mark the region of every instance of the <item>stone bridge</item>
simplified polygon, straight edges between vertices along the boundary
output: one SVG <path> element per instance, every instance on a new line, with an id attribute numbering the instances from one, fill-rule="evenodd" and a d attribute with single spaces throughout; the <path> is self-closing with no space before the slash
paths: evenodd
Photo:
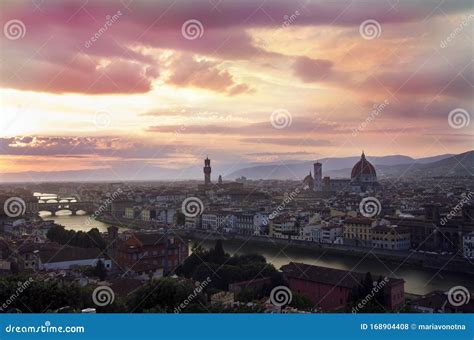
<path id="1" fill-rule="evenodd" d="M 45 202 L 40 200 L 37 202 L 31 203 L 27 205 L 27 213 L 36 215 L 41 211 L 49 211 L 54 217 L 57 212 L 62 210 L 71 211 L 72 215 L 76 215 L 78 211 L 83 211 L 91 215 L 94 211 L 94 204 L 91 202 L 85 202 L 69 201 L 61 200 L 58 202 Z"/>

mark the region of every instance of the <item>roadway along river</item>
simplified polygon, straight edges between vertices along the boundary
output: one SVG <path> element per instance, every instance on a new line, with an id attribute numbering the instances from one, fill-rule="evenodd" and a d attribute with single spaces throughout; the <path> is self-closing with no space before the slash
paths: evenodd
<path id="1" fill-rule="evenodd" d="M 380 275 L 403 278 L 405 281 L 405 291 L 410 293 L 423 294 L 436 290 L 446 291 L 455 286 L 464 286 L 471 290 L 474 290 L 474 281 L 471 276 L 454 273 L 450 273 L 444 272 L 439 274 L 434 270 L 410 267 L 402 267 L 396 270 L 398 264 L 388 263 L 372 259 L 367 259 L 363 260 L 353 257 L 330 254 L 321 255 L 312 253 L 310 250 L 292 250 L 288 248 L 283 251 L 279 248 L 264 244 L 254 245 L 256 244 L 246 244 L 242 246 L 242 241 L 226 241 L 224 244 L 225 251 L 231 254 L 237 253 L 242 254 L 257 253 L 263 256 L 277 268 L 292 261 L 305 263 L 340 269 L 350 270 L 362 272 L 366 272 L 370 271 L 375 279 Z M 53 216 L 43 216 L 44 219 L 52 219 L 57 223 L 65 226 L 67 229 L 88 231 L 90 227 L 85 224 L 87 217 L 86 215 L 78 216 L 67 215 Z M 215 242 L 211 241 L 191 240 L 190 247 L 195 243 L 199 243 L 205 248 L 213 247 Z M 92 227 L 96 227 L 101 231 L 105 231 L 108 225 L 97 221 L 92 224 Z"/>

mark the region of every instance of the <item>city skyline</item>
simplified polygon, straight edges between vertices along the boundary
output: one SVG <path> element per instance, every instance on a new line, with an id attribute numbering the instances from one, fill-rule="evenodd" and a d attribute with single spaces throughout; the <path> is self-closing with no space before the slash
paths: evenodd
<path id="1" fill-rule="evenodd" d="M 249 339 L 295 339 L 416 338 L 472 338 L 474 305 L 474 2 L 470 0 L 330 0 L 0 0 L 0 316 L 0 337 L 80 334 L 87 338 L 148 339 L 159 334 L 164 338 Z"/>
<path id="2" fill-rule="evenodd" d="M 327 157 L 358 157 L 364 148 L 368 156 L 405 155 L 417 158 L 446 154 L 457 154 L 472 150 L 472 88 L 474 83 L 470 32 L 473 23 L 472 4 L 468 1 L 440 4 L 426 1 L 413 4 L 394 2 L 367 2 L 356 5 L 343 1 L 330 3 L 301 1 L 295 2 L 273 1 L 228 3 L 203 1 L 194 3 L 133 1 L 129 3 L 73 1 L 63 4 L 59 2 L 3 1 L 0 15 L 3 28 L 0 93 L 2 100 L 2 118 L 0 136 L 0 164 L 4 173 L 121 169 L 131 175 L 143 167 L 177 169 L 197 164 L 209 153 L 214 165 L 233 166 L 259 163 L 309 161 Z"/>

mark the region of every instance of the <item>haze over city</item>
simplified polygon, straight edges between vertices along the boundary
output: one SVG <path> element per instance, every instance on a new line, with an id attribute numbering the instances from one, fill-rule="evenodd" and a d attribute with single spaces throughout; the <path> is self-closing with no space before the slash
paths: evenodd
<path id="1" fill-rule="evenodd" d="M 87 338 L 150 339 L 155 335 L 168 339 L 212 339 L 354 339 L 353 334 L 376 340 L 395 339 L 472 339 L 474 304 L 474 98 L 473 45 L 474 5 L 472 1 L 350 0 L 201 0 L 197 1 L 147 0 L 5 0 L 0 3 L 0 222 L 0 339 L 11 333 L 87 333 Z M 77 316 L 109 312 L 107 318 Z M 181 319 L 179 313 L 207 314 Z M 301 319 L 287 314 L 306 314 Z"/>
<path id="2" fill-rule="evenodd" d="M 0 164 L 4 173 L 67 171 L 86 170 L 85 175 L 94 180 L 94 169 L 113 169 L 109 173 L 115 178 L 134 177 L 140 169 L 180 169 L 200 164 L 204 155 L 211 155 L 215 165 L 227 173 L 252 165 L 273 162 L 307 161 L 329 157 L 358 157 L 363 149 L 370 156 L 405 155 L 415 158 L 465 152 L 473 149 L 473 125 L 455 129 L 449 125 L 448 116 L 451 111 L 460 109 L 473 112 L 472 87 L 474 83 L 471 45 L 472 5 L 470 1 L 442 2 L 422 1 L 414 3 L 369 1 L 358 4 L 347 2 L 276 1 L 256 3 L 252 1 L 218 2 L 133 1 L 126 6 L 113 1 L 94 2 L 74 1 L 39 1 L 36 7 L 29 1 L 1 1 L 2 23 L 12 18 L 20 18 L 25 27 L 20 39 L 2 38 L 1 88 L 2 108 Z M 199 21 L 197 36 L 183 36 L 183 23 L 192 18 Z M 364 35 L 360 24 L 369 18 L 379 23 Z M 274 127 L 277 117 L 284 126 Z M 447 40 L 454 30 L 455 38 Z"/>

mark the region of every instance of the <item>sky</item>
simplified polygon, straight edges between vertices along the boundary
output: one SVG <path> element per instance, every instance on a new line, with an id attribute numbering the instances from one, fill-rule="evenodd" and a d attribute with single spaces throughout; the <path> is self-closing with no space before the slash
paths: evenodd
<path id="1" fill-rule="evenodd" d="M 474 6 L 472 1 L 275 1 L 245 0 L 165 1 L 7 0 L 0 3 L 1 37 L 0 89 L 1 107 L 0 138 L 0 167 L 2 173 L 58 171 L 148 167 L 175 169 L 198 164 L 208 155 L 214 164 L 227 165 L 231 170 L 251 164 L 361 155 L 363 149 L 368 156 L 407 155 L 415 158 L 450 153 L 460 153 L 473 149 L 474 76 L 473 67 Z"/>

